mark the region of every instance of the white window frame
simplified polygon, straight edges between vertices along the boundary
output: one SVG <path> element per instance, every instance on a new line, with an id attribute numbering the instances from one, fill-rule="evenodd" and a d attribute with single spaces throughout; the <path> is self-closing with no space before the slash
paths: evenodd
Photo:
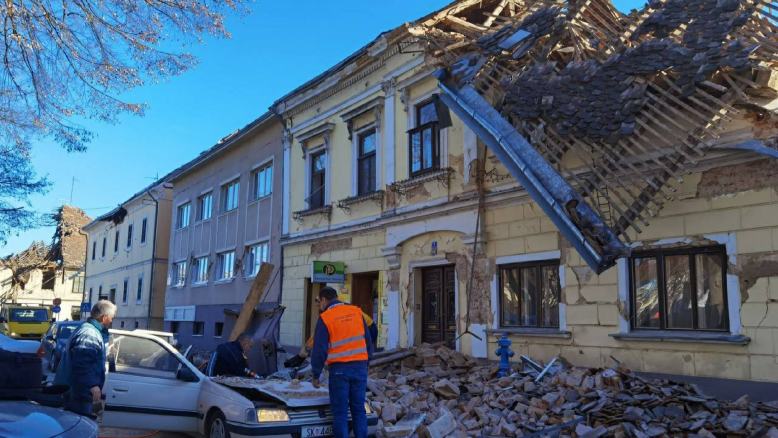
<path id="1" fill-rule="evenodd" d="M 187 267 L 188 261 L 185 259 L 174 262 L 171 270 L 172 280 L 172 287 L 177 288 L 182 288 L 186 285 Z M 179 276 L 181 270 L 179 266 L 183 264 L 184 268 L 183 269 L 183 275 Z"/>
<path id="2" fill-rule="evenodd" d="M 250 184 L 249 203 L 254 202 L 269 197 L 273 195 L 273 183 L 275 175 L 274 174 L 276 170 L 274 167 L 274 157 L 269 157 L 269 158 L 252 167 L 250 174 Z M 271 172 L 269 184 L 269 192 L 261 196 L 257 194 L 258 188 L 257 177 L 260 173 L 269 168 Z"/>
<path id="3" fill-rule="evenodd" d="M 175 213 L 175 224 L 176 230 L 180 230 L 188 228 L 191 224 L 191 203 L 190 199 L 180 203 L 176 206 Z M 183 219 L 182 221 L 183 216 L 180 213 L 182 208 L 188 206 L 187 217 L 186 225 L 182 225 Z"/>
<path id="4" fill-rule="evenodd" d="M 217 253 L 217 266 L 218 270 L 216 279 L 214 280 L 217 282 L 227 282 L 232 281 L 235 277 L 235 260 L 236 253 L 235 249 L 230 249 Z M 225 265 L 224 260 L 226 255 L 232 253 L 231 261 L 232 261 L 230 268 L 230 276 L 225 276 Z"/>
<path id="5" fill-rule="evenodd" d="M 566 304 L 564 301 L 564 290 L 566 285 L 565 272 L 566 265 L 561 262 L 561 250 L 548 251 L 507 256 L 497 257 L 495 261 L 496 268 L 491 283 L 491 308 L 495 310 L 495 317 L 492 322 L 492 329 L 520 332 L 523 330 L 530 331 L 544 330 L 553 331 L 557 330 L 553 328 L 546 328 L 518 327 L 502 328 L 500 325 L 500 316 L 502 310 L 500 307 L 500 281 L 499 277 L 500 273 L 500 266 L 525 263 L 560 260 L 559 269 L 559 278 L 560 296 L 558 308 L 559 314 L 559 332 L 567 332 L 566 309 Z"/>
<path id="6" fill-rule="evenodd" d="M 213 203 L 214 197 L 212 188 L 198 195 L 197 200 L 196 222 L 204 222 L 210 220 L 213 216 Z M 208 217 L 203 217 L 205 212 L 205 211 L 202 207 L 202 201 L 206 196 L 210 196 L 210 207 L 208 213 Z"/>
<path id="7" fill-rule="evenodd" d="M 208 255 L 203 255 L 205 256 L 196 257 L 195 262 L 193 267 L 194 277 L 192 283 L 193 286 L 200 285 L 204 285 L 208 283 L 209 278 L 209 264 Z M 200 264 L 203 260 L 205 263 L 205 276 L 204 280 L 200 280 L 199 277 L 201 267 Z"/>
<path id="8" fill-rule="evenodd" d="M 248 260 L 244 265 L 250 268 L 246 274 L 246 278 L 250 278 L 255 277 L 258 273 L 261 266 L 261 262 L 257 265 L 254 257 L 254 248 L 257 248 L 263 245 L 266 249 L 265 255 L 267 259 L 263 261 L 269 264 L 270 258 L 270 243 L 268 240 L 264 240 L 247 245 L 246 249 L 245 254 Z"/>
<path id="9" fill-rule="evenodd" d="M 240 178 L 238 175 L 237 177 L 230 179 L 222 184 L 220 187 L 220 213 L 223 214 L 232 212 L 236 210 L 240 207 Z M 235 204 L 233 208 L 227 210 L 227 202 L 229 199 L 228 193 L 229 187 L 234 184 L 237 184 L 237 192 L 235 195 Z"/>

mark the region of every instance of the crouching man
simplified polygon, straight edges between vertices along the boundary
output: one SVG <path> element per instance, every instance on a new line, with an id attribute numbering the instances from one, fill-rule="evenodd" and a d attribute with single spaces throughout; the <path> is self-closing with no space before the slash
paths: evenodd
<path id="1" fill-rule="evenodd" d="M 369 358 L 372 354 L 372 344 L 367 325 L 359 307 L 343 303 L 337 300 L 337 293 L 333 288 L 325 287 L 320 290 L 319 295 L 320 317 L 315 328 L 313 350 L 311 356 L 313 386 L 320 387 L 319 378 L 325 363 L 329 368 L 329 391 L 331 407 L 334 419 L 333 424 L 333 432 L 336 438 L 349 438 L 348 420 L 348 412 L 351 412 L 353 430 L 355 438 L 367 438 L 367 418 L 365 410 Z"/>
<path id="2" fill-rule="evenodd" d="M 92 307 L 90 318 L 76 329 L 70 338 L 55 377 L 55 384 L 69 386 L 69 390 L 66 395 L 65 409 L 84 416 L 94 417 L 93 412 L 93 406 L 101 401 L 106 372 L 106 345 L 109 339 L 109 334 L 108 330 L 116 314 L 116 306 L 108 300 L 100 300 Z"/>
<path id="3" fill-rule="evenodd" d="M 248 363 L 248 356 L 254 344 L 252 335 L 248 333 L 242 333 L 235 341 L 223 343 L 217 347 L 216 354 L 216 360 L 214 368 L 214 374 L 218 376 L 234 376 L 258 378 L 257 374 L 250 370 Z"/>

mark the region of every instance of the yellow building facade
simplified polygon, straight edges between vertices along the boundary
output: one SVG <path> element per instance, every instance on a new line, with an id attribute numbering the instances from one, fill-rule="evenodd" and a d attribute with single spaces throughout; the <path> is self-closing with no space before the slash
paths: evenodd
<path id="1" fill-rule="evenodd" d="M 318 317 L 316 294 L 323 283 L 316 282 L 313 261 L 345 264 L 342 280 L 326 283 L 340 290 L 341 296 L 374 316 L 379 326 L 379 347 L 389 349 L 443 341 L 471 356 L 495 359 L 496 339 L 507 334 L 516 352 L 544 361 L 560 355 L 577 366 L 611 366 L 615 360 L 640 371 L 772 381 L 778 377 L 778 165 L 754 154 L 732 153 L 715 157 L 675 186 L 677 196 L 632 237 L 633 256 L 597 276 L 470 129 L 436 100 L 439 84 L 405 26 L 384 34 L 341 63 L 274 103 L 274 110 L 285 122 L 282 304 L 287 308 L 281 326 L 281 343 L 299 347 L 312 332 Z M 678 280 L 683 284 L 677 297 L 665 293 L 655 301 L 643 299 L 645 290 L 670 290 Z M 751 129 L 748 121 L 733 121 L 732 132 Z"/>

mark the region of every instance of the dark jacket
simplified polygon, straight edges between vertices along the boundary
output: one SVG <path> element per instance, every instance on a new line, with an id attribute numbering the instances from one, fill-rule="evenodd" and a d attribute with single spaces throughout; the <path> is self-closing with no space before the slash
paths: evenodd
<path id="1" fill-rule="evenodd" d="M 313 377 L 318 379 L 326 362 L 329 345 L 329 332 L 326 326 L 320 317 L 316 325 L 314 336 L 314 343 L 311 355 L 311 364 Z M 365 340 L 368 351 L 368 357 L 372 358 L 374 344 L 371 338 L 370 330 L 363 318 Z M 335 300 L 330 303 L 325 311 L 334 305 L 339 304 L 341 301 Z"/>
<path id="2" fill-rule="evenodd" d="M 92 401 L 90 389 L 95 386 L 102 388 L 105 382 L 106 345 L 109 338 L 109 331 L 99 322 L 91 318 L 82 324 L 73 333 L 63 354 L 62 361 L 58 368 L 55 383 L 68 385 L 70 389 L 70 396 L 73 400 L 82 401 Z"/>
<path id="3" fill-rule="evenodd" d="M 214 375 L 233 376 L 247 376 L 246 370 L 248 366 L 247 360 L 243 355 L 242 349 L 238 341 L 233 341 L 218 345 L 216 352 L 216 362 L 214 368 Z"/>

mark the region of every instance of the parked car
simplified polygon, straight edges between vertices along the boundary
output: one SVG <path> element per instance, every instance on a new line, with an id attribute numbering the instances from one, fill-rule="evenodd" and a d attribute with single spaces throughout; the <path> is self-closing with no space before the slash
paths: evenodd
<path id="1" fill-rule="evenodd" d="M 200 371 L 171 345 L 160 337 L 137 331 L 111 330 L 111 340 L 109 352 L 109 371 L 104 389 L 106 404 L 102 422 L 104 427 L 137 428 L 141 424 L 145 429 L 182 432 L 216 438 L 267 436 L 284 437 L 309 437 L 330 436 L 332 421 L 327 393 L 318 391 L 308 382 L 301 382 L 294 392 L 305 394 L 320 393 L 314 397 L 292 397 L 279 381 L 267 380 L 247 383 L 245 379 L 210 377 Z M 375 434 L 377 416 L 366 406 L 371 435 Z"/>
<path id="2" fill-rule="evenodd" d="M 15 304 L 6 304 L 0 313 L 0 329 L 4 330 L 6 336 L 18 339 L 31 339 L 38 340 L 46 333 L 50 326 L 52 316 L 50 308 L 45 306 L 39 306 Z"/>
<path id="3" fill-rule="evenodd" d="M 69 321 L 65 322 L 54 322 L 41 340 L 40 347 L 38 351 L 40 355 L 48 360 L 48 366 L 51 371 L 55 371 L 61 359 L 64 350 L 70 337 L 82 322 L 78 321 Z"/>
<path id="4" fill-rule="evenodd" d="M 0 334 L 0 437 L 30 438 L 49 437 L 74 438 L 98 438 L 98 425 L 89 419 L 61 409 L 61 394 L 66 388 L 51 388 L 41 389 L 40 384 L 41 369 L 36 370 L 24 364 L 36 362 L 40 367 L 40 360 L 35 355 L 41 343 L 29 340 L 16 340 Z"/>
<path id="5" fill-rule="evenodd" d="M 19 400 L 17 394 L 7 400 L 0 389 L 0 437 L 31 438 L 57 437 L 62 438 L 98 438 L 98 425 L 92 420 L 64 410 L 39 404 L 30 400 Z"/>

